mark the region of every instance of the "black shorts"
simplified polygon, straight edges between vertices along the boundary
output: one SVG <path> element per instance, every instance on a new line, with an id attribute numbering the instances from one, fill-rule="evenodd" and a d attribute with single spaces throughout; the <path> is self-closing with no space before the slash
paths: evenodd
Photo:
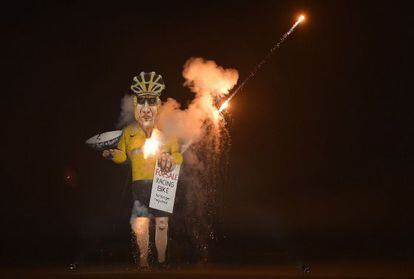
<path id="1" fill-rule="evenodd" d="M 170 216 L 170 213 L 163 211 L 155 209 L 149 207 L 149 203 L 151 194 L 153 180 L 137 180 L 132 183 L 132 190 L 133 204 L 130 221 L 132 225 L 132 223 L 135 218 L 140 217 L 147 217 L 151 218 L 156 217 L 166 217 Z"/>

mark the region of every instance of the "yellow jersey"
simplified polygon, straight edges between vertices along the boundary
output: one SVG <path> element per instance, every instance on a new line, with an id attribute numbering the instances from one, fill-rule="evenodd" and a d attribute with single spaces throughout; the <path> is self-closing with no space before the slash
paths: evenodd
<path id="1" fill-rule="evenodd" d="M 151 156 L 144 158 L 143 148 L 146 138 L 145 132 L 136 124 L 132 124 L 124 128 L 117 146 L 117 148 L 113 158 L 113 162 L 120 164 L 129 159 L 132 167 L 132 181 L 143 180 L 151 180 L 153 179 L 157 156 Z M 159 149 L 160 153 L 167 152 L 171 154 L 176 164 L 181 164 L 183 160 L 182 154 L 179 151 L 179 146 L 176 138 L 168 138 L 170 139 L 162 138 Z M 162 135 L 161 131 L 154 129 L 153 133 L 155 132 Z"/>

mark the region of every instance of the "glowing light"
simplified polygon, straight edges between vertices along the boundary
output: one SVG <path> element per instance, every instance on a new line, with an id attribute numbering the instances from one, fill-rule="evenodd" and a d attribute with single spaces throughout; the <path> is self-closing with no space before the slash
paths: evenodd
<path id="1" fill-rule="evenodd" d="M 220 107 L 218 111 L 220 112 L 229 107 L 229 100 L 226 100 Z"/>
<path id="2" fill-rule="evenodd" d="M 266 55 L 253 69 L 250 73 L 233 91 L 224 103 L 223 103 L 218 111 L 219 113 L 227 107 L 229 102 L 244 86 L 250 79 L 254 77 L 264 64 L 266 64 L 269 59 L 273 56 L 275 52 L 281 45 L 289 36 L 301 22 L 305 20 L 305 15 L 301 14 L 296 21 L 286 33 L 281 37 L 277 43 L 273 45 L 269 52 Z"/>
<path id="3" fill-rule="evenodd" d="M 155 131 L 154 130 L 150 138 L 147 138 L 144 144 L 143 151 L 144 159 L 146 159 L 150 156 L 152 156 L 157 155 L 160 143 L 157 132 Z"/>
<path id="4" fill-rule="evenodd" d="M 216 123 L 220 118 L 220 111 L 216 110 L 214 110 L 212 114 L 213 116 L 214 123 Z"/>

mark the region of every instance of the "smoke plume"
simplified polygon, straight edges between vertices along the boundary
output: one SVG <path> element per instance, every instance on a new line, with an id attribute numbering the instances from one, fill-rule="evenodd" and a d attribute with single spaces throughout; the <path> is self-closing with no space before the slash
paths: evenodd
<path id="1" fill-rule="evenodd" d="M 194 92 L 200 94 L 211 94 L 215 96 L 221 97 L 229 92 L 237 82 L 238 78 L 238 72 L 234 69 L 225 69 L 222 67 L 217 65 L 214 61 L 201 58 L 189 58 L 184 65 L 183 75 L 186 80 L 184 85 L 189 87 Z"/>
<path id="2" fill-rule="evenodd" d="M 121 113 L 115 126 L 118 128 L 122 128 L 134 122 L 135 118 L 134 117 L 134 112 L 133 97 L 130 95 L 126 95 L 122 98 L 121 103 Z"/>
<path id="3" fill-rule="evenodd" d="M 217 111 L 216 102 L 231 90 L 237 82 L 238 78 L 238 72 L 234 69 L 226 69 L 217 65 L 214 61 L 201 58 L 189 58 L 184 65 L 182 74 L 185 79 L 184 86 L 188 87 L 191 91 L 195 93 L 195 97 L 189 105 L 187 109 L 181 110 L 178 102 L 171 98 L 168 99 L 161 108 L 159 116 L 159 126 L 165 133 L 175 135 L 184 142 L 197 142 L 207 131 L 206 126 L 208 126 L 207 122 L 211 122 L 215 125 L 219 124 L 221 117 Z"/>

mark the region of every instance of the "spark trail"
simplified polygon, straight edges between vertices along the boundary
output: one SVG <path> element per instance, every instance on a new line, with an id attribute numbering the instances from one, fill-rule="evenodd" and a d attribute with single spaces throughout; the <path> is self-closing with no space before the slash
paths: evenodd
<path id="1" fill-rule="evenodd" d="M 224 109 L 228 107 L 230 101 L 244 86 L 250 79 L 254 77 L 264 64 L 272 57 L 274 53 L 301 22 L 305 19 L 305 15 L 301 15 L 288 31 L 282 36 L 278 42 L 274 45 L 273 46 L 267 54 L 253 69 L 250 73 L 243 81 L 224 102 L 223 102 L 218 111 L 219 112 L 223 111 Z"/>

